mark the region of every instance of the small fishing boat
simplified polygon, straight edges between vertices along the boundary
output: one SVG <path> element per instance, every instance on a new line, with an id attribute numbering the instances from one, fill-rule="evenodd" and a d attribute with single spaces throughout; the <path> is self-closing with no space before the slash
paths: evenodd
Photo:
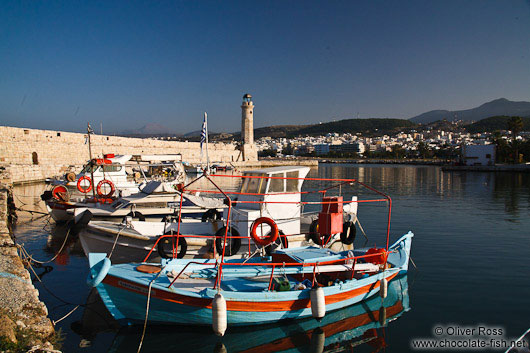
<path id="1" fill-rule="evenodd" d="M 302 319 L 312 317 L 322 319 L 328 312 L 344 308 L 364 300 L 378 293 L 385 299 L 388 292 L 388 281 L 407 271 L 413 235 L 410 231 L 390 246 L 390 229 L 391 199 L 386 195 L 354 179 L 327 179 L 309 178 L 313 181 L 334 181 L 339 183 L 325 189 L 327 195 L 334 189 L 341 193 L 346 186 L 359 185 L 377 193 L 382 198 L 363 201 L 388 203 L 388 213 L 385 248 L 378 247 L 339 251 L 317 246 L 304 246 L 289 248 L 277 248 L 267 254 L 263 251 L 249 251 L 246 258 L 232 258 L 228 256 L 229 239 L 247 238 L 243 236 L 234 237 L 227 226 L 221 239 L 222 253 L 212 259 L 184 259 L 177 256 L 180 238 L 198 237 L 180 232 L 159 237 L 157 243 L 168 239 L 173 249 L 173 258 L 163 259 L 157 263 L 131 263 L 112 265 L 106 253 L 89 253 L 90 272 L 87 281 L 97 288 L 104 303 L 115 318 L 130 323 L 146 321 L 163 324 L 212 325 L 216 334 L 223 335 L 228 325 L 233 326 L 267 324 L 289 319 Z M 251 198 L 260 195 L 261 187 L 273 182 L 282 187 L 282 194 L 292 195 L 299 192 L 286 192 L 283 188 L 289 182 L 299 184 L 304 178 L 281 176 L 243 175 L 246 191 L 238 194 L 236 200 L 224 192 L 228 206 L 226 220 L 230 226 L 233 203 L 264 204 L 263 200 Z M 320 193 L 321 200 L 303 202 L 307 204 L 318 203 L 323 207 L 318 217 L 318 231 L 322 238 L 321 245 L 326 245 L 330 235 L 343 231 L 343 205 L 359 201 L 343 201 L 342 196 L 325 196 Z M 269 217 L 258 217 L 251 225 L 251 237 L 262 249 L 276 240 L 279 235 L 278 225 Z M 269 200 L 265 203 L 301 203 L 297 200 L 285 201 Z M 258 234 L 257 230 L 261 224 L 270 228 Z M 203 175 L 206 179 L 217 185 L 208 175 Z"/>
<path id="2" fill-rule="evenodd" d="M 408 270 L 412 233 L 407 233 L 385 251 L 375 252 L 368 249 L 337 253 L 328 249 L 309 247 L 277 250 L 269 261 L 265 259 L 249 261 L 242 259 L 227 260 L 222 262 L 212 259 L 179 259 L 163 260 L 158 264 L 141 264 L 135 263 L 112 265 L 105 254 L 91 253 L 89 259 L 91 270 L 89 281 L 96 286 L 105 304 L 114 318 L 131 323 L 143 322 L 146 316 L 146 299 L 150 297 L 148 320 L 153 323 L 172 324 L 215 325 L 217 333 L 223 333 L 227 325 L 252 325 L 278 322 L 286 319 L 321 318 L 328 312 L 352 305 L 386 290 L 387 281 Z M 385 256 L 385 262 L 368 262 Z"/>

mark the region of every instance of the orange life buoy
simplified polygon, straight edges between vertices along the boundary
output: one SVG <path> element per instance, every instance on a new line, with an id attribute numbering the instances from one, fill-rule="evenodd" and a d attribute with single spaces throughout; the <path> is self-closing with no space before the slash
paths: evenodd
<path id="1" fill-rule="evenodd" d="M 97 194 L 102 197 L 106 197 L 106 198 L 110 197 L 114 194 L 115 190 L 115 186 L 114 185 L 110 180 L 104 179 L 100 181 L 97 186 Z M 107 193 L 103 193 L 102 190 L 103 185 L 105 185 L 106 184 L 110 186 L 110 191 Z"/>
<path id="2" fill-rule="evenodd" d="M 83 176 L 79 178 L 77 184 L 77 188 L 80 192 L 85 193 L 87 193 L 91 191 L 93 186 L 91 178 L 87 176 Z M 81 183 L 83 180 L 87 180 L 89 182 L 89 186 L 85 188 L 81 185 Z"/>
<path id="3" fill-rule="evenodd" d="M 277 224 L 270 218 L 264 217 L 260 217 L 253 222 L 251 229 L 251 236 L 254 242 L 259 245 L 264 246 L 268 245 L 276 240 L 279 236 L 279 232 Z M 270 226 L 271 230 L 266 236 L 262 237 L 258 236 L 256 232 L 258 226 L 264 223 Z"/>

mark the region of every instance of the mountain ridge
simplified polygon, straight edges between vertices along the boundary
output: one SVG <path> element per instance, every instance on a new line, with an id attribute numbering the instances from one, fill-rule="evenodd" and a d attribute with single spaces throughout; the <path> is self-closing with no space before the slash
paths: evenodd
<path id="1" fill-rule="evenodd" d="M 483 104 L 477 107 L 468 109 L 451 111 L 449 110 L 432 110 L 410 118 L 409 120 L 416 123 L 424 124 L 445 119 L 450 121 L 454 120 L 473 121 L 477 121 L 494 116 L 530 116 L 530 102 L 524 101 L 511 101 L 505 98 L 499 98 Z"/>

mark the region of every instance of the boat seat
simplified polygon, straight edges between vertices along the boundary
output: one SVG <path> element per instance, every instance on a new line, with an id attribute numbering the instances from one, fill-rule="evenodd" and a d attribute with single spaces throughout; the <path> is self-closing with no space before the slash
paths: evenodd
<path id="1" fill-rule="evenodd" d="M 330 249 L 313 246 L 307 246 L 288 249 L 276 249 L 272 254 L 272 262 L 280 262 L 293 263 L 291 262 L 303 263 L 322 262 L 336 260 L 334 259 L 339 259 L 343 256 Z"/>

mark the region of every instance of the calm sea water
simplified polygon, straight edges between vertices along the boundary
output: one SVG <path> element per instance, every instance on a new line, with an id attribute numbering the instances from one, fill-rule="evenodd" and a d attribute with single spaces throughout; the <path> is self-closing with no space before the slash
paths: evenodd
<path id="1" fill-rule="evenodd" d="M 366 303 L 329 317 L 320 331 L 315 331 L 314 321 L 239 330 L 229 330 L 222 343 L 207 330 L 172 327 L 148 327 L 143 352 L 178 351 L 264 351 L 268 350 L 309 351 L 315 348 L 315 340 L 325 334 L 327 350 L 371 352 L 386 345 L 386 351 L 399 352 L 411 351 L 410 339 L 423 337 L 432 338 L 434 326 L 494 326 L 503 328 L 506 337 L 519 337 L 530 325 L 530 284 L 528 280 L 530 273 L 530 175 L 514 173 L 443 172 L 437 167 L 428 166 L 334 165 L 321 165 L 308 176 L 331 178 L 355 178 L 390 195 L 393 199 L 391 241 L 411 230 L 415 235 L 412 246 L 412 257 L 418 269 L 411 266 L 408 276 L 401 280 L 409 283 L 406 295 L 384 305 L 394 310 L 397 318 L 384 328 L 379 327 L 374 316 L 381 304 L 373 302 Z M 141 331 L 136 328 L 118 329 L 104 308 L 96 306 L 98 299 L 85 284 L 88 263 L 78 242 L 72 238 L 57 259 L 46 267 L 37 269 L 45 284 L 36 284 L 53 320 L 58 320 L 78 304 L 83 304 L 73 314 L 56 325 L 64 335 L 63 352 L 136 351 Z M 61 246 L 66 232 L 64 227 L 58 227 L 42 218 L 19 211 L 19 224 L 14 231 L 17 238 L 37 259 L 51 258 Z M 368 246 L 384 242 L 386 211 L 385 205 L 360 204 L 359 219 L 368 236 Z M 42 191 L 43 185 L 16 187 L 16 204 L 25 209 L 44 210 L 38 197 Z M 358 234 L 355 246 L 363 246 L 367 241 Z M 411 306 L 409 310 L 397 310 L 397 302 Z M 362 192 L 344 190 L 346 197 Z"/>

